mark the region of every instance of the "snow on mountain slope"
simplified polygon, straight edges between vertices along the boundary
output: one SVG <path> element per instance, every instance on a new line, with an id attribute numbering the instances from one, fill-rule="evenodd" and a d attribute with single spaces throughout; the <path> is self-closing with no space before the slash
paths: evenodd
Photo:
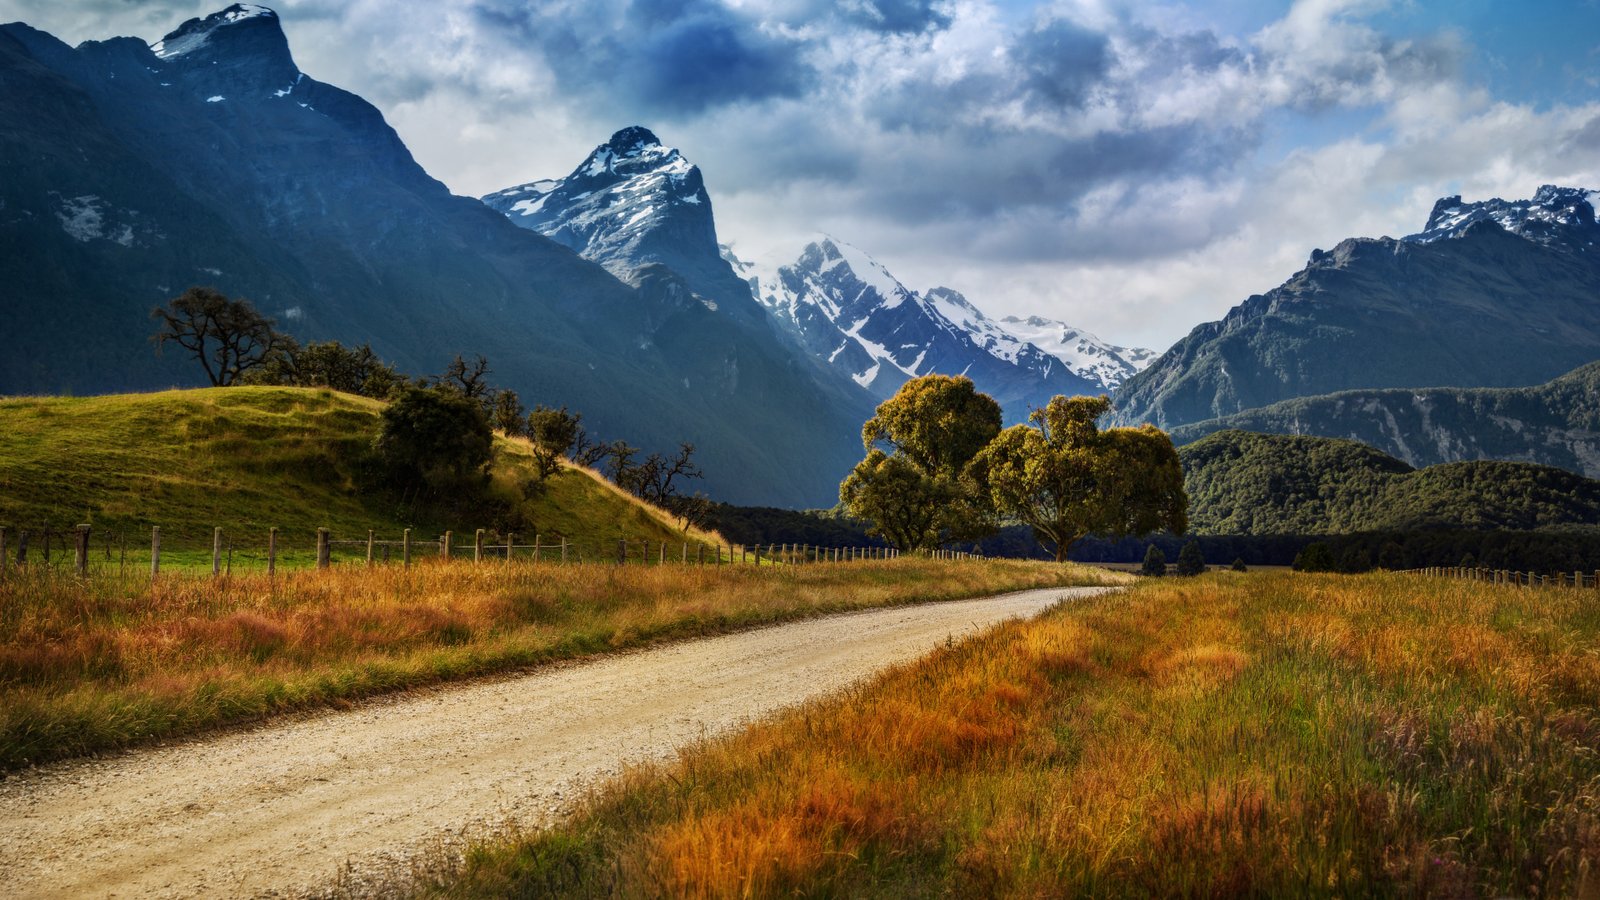
<path id="1" fill-rule="evenodd" d="M 877 396 L 887 397 L 909 378 L 931 373 L 969 375 L 979 387 L 999 399 L 1011 420 L 1023 418 L 1031 407 L 1041 406 L 1056 394 L 1098 393 L 1109 390 L 1154 354 L 1111 347 L 1089 336 L 1059 350 L 1066 358 L 1046 350 L 1008 324 L 991 319 L 958 292 L 941 286 L 921 293 L 909 289 L 861 249 L 827 235 L 820 235 L 791 263 L 772 257 L 752 262 L 741 260 L 725 246 L 724 255 L 762 303 L 807 351 L 841 369 Z"/>
<path id="2" fill-rule="evenodd" d="M 1458 237 L 1474 224 L 1484 221 L 1493 221 L 1506 231 L 1546 244 L 1558 243 L 1577 248 L 1591 247 L 1600 236 L 1600 227 L 1596 220 L 1596 205 L 1600 203 L 1600 191 L 1545 185 L 1540 187 L 1532 199 L 1509 201 L 1498 198 L 1466 204 L 1459 195 L 1440 199 L 1436 203 L 1423 231 L 1403 238 L 1407 242 L 1426 243 Z"/>
<path id="3" fill-rule="evenodd" d="M 1060 321 L 1035 316 L 1024 318 L 1008 316 L 1000 319 L 1000 325 L 1018 338 L 1032 344 L 1061 361 L 1081 376 L 1100 382 L 1108 391 L 1114 389 L 1125 380 L 1151 363 L 1160 353 L 1146 348 L 1127 348 L 1109 344 L 1093 334 Z"/>

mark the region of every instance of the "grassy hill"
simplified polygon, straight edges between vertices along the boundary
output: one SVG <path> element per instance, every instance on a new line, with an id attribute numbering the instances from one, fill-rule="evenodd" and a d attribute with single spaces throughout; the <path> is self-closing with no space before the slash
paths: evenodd
<path id="1" fill-rule="evenodd" d="M 1260 434 L 1231 430 L 1216 433 L 1179 449 L 1189 499 L 1191 528 L 1200 534 L 1329 534 L 1426 528 L 1499 529 L 1519 530 L 1600 523 L 1600 482 L 1552 467 L 1526 463 L 1486 461 L 1456 462 L 1419 469 L 1356 441 L 1316 437 Z"/>
<path id="2" fill-rule="evenodd" d="M 409 526 L 416 541 L 431 540 L 448 528 L 457 532 L 456 545 L 470 544 L 475 528 L 516 532 L 520 544 L 539 534 L 547 540 L 566 539 L 596 549 L 621 537 L 659 541 L 693 540 L 662 512 L 625 494 L 594 472 L 572 466 L 551 477 L 531 498 L 522 489 L 534 474 L 527 442 L 497 437 L 491 483 L 484 498 L 409 503 L 373 478 L 370 448 L 379 429 L 381 402 L 327 390 L 271 387 L 233 387 L 80 398 L 60 397 L 0 399 L 0 525 L 37 531 L 89 523 L 96 529 L 96 548 L 105 534 L 127 534 L 130 544 L 145 546 L 150 526 L 161 525 L 164 549 L 209 548 L 212 527 L 220 525 L 239 546 L 264 547 L 266 530 L 277 526 L 285 548 L 306 548 L 318 527 L 329 527 L 336 539 L 365 539 L 369 528 L 392 540 Z"/>

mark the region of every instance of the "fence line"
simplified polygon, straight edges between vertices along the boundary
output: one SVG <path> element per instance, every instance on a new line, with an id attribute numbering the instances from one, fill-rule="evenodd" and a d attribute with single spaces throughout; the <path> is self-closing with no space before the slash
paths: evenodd
<path id="1" fill-rule="evenodd" d="M 1580 570 L 1571 572 L 1541 573 L 1477 567 L 1427 567 L 1408 571 L 1414 574 L 1496 584 L 1529 587 L 1551 586 L 1600 589 L 1600 570 L 1589 573 Z"/>
<path id="2" fill-rule="evenodd" d="M 208 542 L 191 532 L 187 546 L 179 547 L 171 532 L 164 535 L 161 526 L 149 526 L 148 572 L 152 579 L 173 571 L 204 572 L 207 566 L 213 579 L 233 574 L 236 558 L 241 566 L 275 575 L 281 566 L 327 568 L 336 565 L 409 565 L 427 557 L 447 563 L 467 560 L 469 552 L 449 529 L 433 539 L 414 539 L 412 529 L 404 529 L 399 539 L 382 538 L 372 529 L 363 537 L 335 538 L 330 528 L 317 528 L 313 546 L 290 546 L 281 541 L 278 527 L 266 528 L 264 550 L 259 542 L 236 543 L 234 534 L 219 526 L 210 529 Z M 894 548 L 780 543 L 750 544 L 618 538 L 612 544 L 604 541 L 573 542 L 565 536 L 532 535 L 532 542 L 518 542 L 516 534 L 474 529 L 469 556 L 473 564 L 520 562 L 563 564 L 604 562 L 619 565 L 721 565 L 786 566 L 853 563 L 899 559 L 902 553 Z M 129 529 L 99 531 L 104 560 L 95 562 L 95 528 L 85 523 L 72 529 L 0 527 L 0 580 L 14 570 L 43 566 L 53 571 L 69 562 L 78 577 L 113 571 L 123 577 L 140 564 L 137 531 L 130 551 Z M 937 549 L 924 553 L 929 558 L 956 561 L 982 558 L 971 552 Z M 52 543 L 61 551 L 52 558 Z"/>

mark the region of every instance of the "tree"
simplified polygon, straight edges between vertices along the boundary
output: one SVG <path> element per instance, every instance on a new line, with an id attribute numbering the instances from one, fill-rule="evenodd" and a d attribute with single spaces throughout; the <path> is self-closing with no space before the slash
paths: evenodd
<path id="1" fill-rule="evenodd" d="M 491 370 L 485 357 L 479 353 L 471 364 L 458 354 L 447 367 L 444 373 L 434 380 L 436 384 L 458 391 L 466 398 L 474 400 L 486 400 L 490 390 L 487 377 Z"/>
<path id="2" fill-rule="evenodd" d="M 1248 571 L 1248 567 L 1242 558 L 1243 557 L 1237 557 L 1233 562 L 1230 569 L 1235 572 L 1244 572 Z"/>
<path id="3" fill-rule="evenodd" d="M 1000 430 L 1001 410 L 992 398 L 977 391 L 969 378 L 929 375 L 907 381 L 894 396 L 879 405 L 873 417 L 863 424 L 862 439 L 867 454 L 840 486 L 840 499 L 852 516 L 870 522 L 869 533 L 882 536 L 904 552 L 932 547 L 950 539 L 974 539 L 993 531 L 992 514 L 966 469 L 973 458 Z"/>
<path id="4" fill-rule="evenodd" d="M 1193 576 L 1205 572 L 1207 568 L 1203 554 L 1197 541 L 1191 540 L 1184 544 L 1180 551 L 1176 567 L 1177 574 L 1183 576 Z"/>
<path id="5" fill-rule="evenodd" d="M 1333 555 L 1328 544 L 1319 541 L 1310 543 L 1297 554 L 1293 561 L 1292 568 L 1297 571 L 1310 572 L 1329 572 L 1334 571 L 1336 567 Z"/>
<path id="6" fill-rule="evenodd" d="M 489 409 L 489 414 L 492 426 L 496 429 L 510 436 L 519 436 L 526 433 L 525 408 L 516 392 L 508 389 L 495 391 Z"/>
<path id="7" fill-rule="evenodd" d="M 1157 577 L 1166 575 L 1167 562 L 1164 554 L 1156 544 L 1151 543 L 1148 547 L 1140 569 L 1140 575 Z"/>
<path id="8" fill-rule="evenodd" d="M 409 490 L 481 487 L 481 478 L 491 458 L 493 434 L 481 405 L 453 391 L 412 386 L 402 389 L 381 413 L 381 430 L 375 442 L 375 451 L 395 480 Z"/>
<path id="9" fill-rule="evenodd" d="M 247 299 L 233 300 L 211 288 L 192 287 L 163 307 L 152 310 L 152 317 L 161 321 L 162 329 L 154 337 L 158 352 L 168 342 L 176 343 L 190 352 L 200 363 L 213 386 L 233 385 L 243 373 L 261 366 L 276 353 L 292 343 L 292 339 L 274 329 L 275 321 L 259 313 Z"/>
<path id="10" fill-rule="evenodd" d="M 533 445 L 535 463 L 541 481 L 560 470 L 560 458 L 572 451 L 582 431 L 581 414 L 572 413 L 564 406 L 558 409 L 539 405 L 527 417 L 525 430 Z"/>
<path id="11" fill-rule="evenodd" d="M 302 347 L 291 341 L 270 357 L 261 368 L 250 373 L 245 379 L 251 383 L 330 388 L 336 390 L 385 400 L 405 379 L 395 368 L 383 362 L 367 343 L 357 347 L 347 348 L 337 341 L 314 342 Z"/>
<path id="12" fill-rule="evenodd" d="M 1187 503 L 1181 466 L 1168 435 L 1151 426 L 1098 430 L 1095 420 L 1111 407 L 1108 397 L 1057 397 L 1030 415 L 1031 425 L 1015 425 L 996 436 L 971 463 L 972 475 L 999 514 L 1029 525 L 1040 542 L 1053 547 L 1056 561 L 1064 561 L 1072 544 L 1091 533 L 1118 538 L 1164 530 L 1183 532 L 1187 527 Z"/>

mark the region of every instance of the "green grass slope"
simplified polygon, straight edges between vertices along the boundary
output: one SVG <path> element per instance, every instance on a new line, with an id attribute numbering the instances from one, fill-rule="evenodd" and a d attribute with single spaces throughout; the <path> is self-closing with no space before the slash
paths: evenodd
<path id="1" fill-rule="evenodd" d="M 1600 524 L 1600 482 L 1559 469 L 1527 463 L 1484 461 L 1456 462 L 1419 469 L 1356 441 L 1318 437 L 1262 434 L 1231 430 L 1218 432 L 1179 449 L 1190 505 L 1190 527 L 1201 534 L 1330 534 L 1427 528 L 1530 530 L 1558 526 Z"/>
<path id="2" fill-rule="evenodd" d="M 91 397 L 16 398 L 0 400 L 0 525 L 17 531 L 91 524 L 98 535 L 128 533 L 130 542 L 146 543 L 150 525 L 162 527 L 164 549 L 209 548 L 212 527 L 223 527 L 230 539 L 253 547 L 264 544 L 267 528 L 278 527 L 285 548 L 305 547 L 320 526 L 330 528 L 336 539 L 365 539 L 369 529 L 394 540 L 409 526 L 416 541 L 431 540 L 447 528 L 456 531 L 456 546 L 470 545 L 475 528 L 515 532 L 519 543 L 530 542 L 536 532 L 548 540 L 567 539 L 598 551 L 618 538 L 677 541 L 686 537 L 663 513 L 624 494 L 595 473 L 572 466 L 551 477 L 533 497 L 524 496 L 523 484 L 532 478 L 531 452 L 524 440 L 499 438 L 486 498 L 409 503 L 372 477 L 370 449 L 380 425 L 381 402 L 327 390 L 271 387 L 234 387 Z"/>

